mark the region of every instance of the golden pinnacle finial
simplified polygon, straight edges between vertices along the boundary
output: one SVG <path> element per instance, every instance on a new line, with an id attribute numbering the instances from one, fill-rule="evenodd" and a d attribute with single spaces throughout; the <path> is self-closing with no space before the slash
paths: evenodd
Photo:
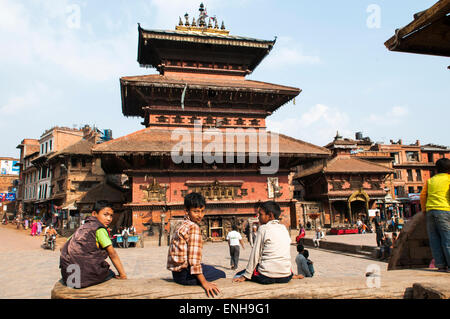
<path id="1" fill-rule="evenodd" d="M 199 9 L 199 16 L 197 20 L 193 17 L 191 25 L 189 22 L 189 15 L 187 12 L 184 16 L 186 21 L 183 26 L 183 23 L 181 17 L 179 19 L 179 24 L 174 28 L 178 31 L 194 32 L 203 33 L 210 33 L 224 35 L 228 35 L 230 30 L 226 30 L 223 20 L 221 26 L 219 29 L 218 21 L 216 16 L 208 16 L 206 8 L 202 2 Z M 207 18 L 209 19 L 207 24 Z M 214 20 L 214 26 L 212 25 Z"/>

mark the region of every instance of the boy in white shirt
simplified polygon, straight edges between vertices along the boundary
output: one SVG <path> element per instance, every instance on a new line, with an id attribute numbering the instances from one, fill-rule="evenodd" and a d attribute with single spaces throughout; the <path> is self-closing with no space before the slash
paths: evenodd
<path id="1" fill-rule="evenodd" d="M 228 241 L 230 253 L 230 260 L 231 268 L 232 270 L 237 269 L 238 264 L 239 260 L 240 250 L 239 244 L 241 245 L 244 250 L 244 245 L 241 234 L 236 230 L 238 230 L 237 226 L 233 224 L 232 227 L 232 231 L 228 233 L 226 240 Z"/>
<path id="2" fill-rule="evenodd" d="M 262 284 L 282 283 L 286 283 L 290 281 L 293 275 L 291 268 L 291 260 L 290 249 L 291 239 L 287 228 L 278 221 L 281 211 L 279 205 L 273 201 L 268 201 L 261 204 L 258 209 L 258 216 L 260 224 L 255 242 L 250 255 L 248 264 L 245 270 L 237 273 L 233 282 L 242 282 L 246 280 L 255 281 Z"/>

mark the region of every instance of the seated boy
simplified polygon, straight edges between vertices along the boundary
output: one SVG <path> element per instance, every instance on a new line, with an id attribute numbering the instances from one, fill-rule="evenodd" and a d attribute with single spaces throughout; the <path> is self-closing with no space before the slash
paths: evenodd
<path id="1" fill-rule="evenodd" d="M 246 280 L 255 281 L 262 284 L 285 283 L 289 282 L 292 278 L 290 249 L 291 239 L 288 230 L 284 225 L 280 224 L 278 219 L 281 213 L 279 205 L 273 201 L 268 201 L 261 204 L 258 210 L 258 216 L 260 225 L 254 245 L 250 254 L 248 265 L 245 270 L 236 274 L 237 277 L 232 280 L 235 282 L 242 282 Z"/>
<path id="2" fill-rule="evenodd" d="M 201 264 L 203 243 L 201 231 L 199 225 L 203 219 L 205 206 L 205 199 L 201 194 L 193 192 L 186 195 L 184 199 L 184 203 L 186 214 L 184 221 L 175 232 L 168 251 L 167 269 L 171 271 L 174 281 L 179 284 L 186 285 L 201 285 L 209 297 L 213 297 L 220 292 L 215 283 L 209 282 L 226 277 L 225 272 L 217 269 L 212 266 Z"/>
<path id="3" fill-rule="evenodd" d="M 73 288 L 83 288 L 104 282 L 114 277 L 120 279 L 127 279 L 126 275 L 119 257 L 113 247 L 107 232 L 106 228 L 111 223 L 114 212 L 105 201 L 96 202 L 92 216 L 87 217 L 84 224 L 77 229 L 64 245 L 61 251 L 60 260 L 60 266 L 63 283 Z M 105 259 L 109 256 L 120 276 L 116 276 L 110 269 L 110 266 Z M 79 267 L 69 267 L 76 264 Z"/>
<path id="4" fill-rule="evenodd" d="M 297 249 L 298 255 L 297 255 L 295 260 L 297 265 L 297 275 L 293 275 L 293 279 L 301 279 L 305 277 L 312 277 L 314 273 L 311 273 L 311 270 L 312 262 L 308 260 L 309 255 L 308 251 L 305 250 L 303 245 L 297 245 Z M 306 251 L 306 255 L 305 257 L 305 253 Z"/>

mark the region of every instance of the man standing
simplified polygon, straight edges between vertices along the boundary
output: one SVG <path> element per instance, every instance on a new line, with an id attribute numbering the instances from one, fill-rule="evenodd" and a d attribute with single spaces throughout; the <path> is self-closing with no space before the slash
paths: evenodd
<path id="1" fill-rule="evenodd" d="M 124 227 L 122 233 L 121 233 L 123 241 L 123 248 L 128 248 L 129 246 L 128 241 L 129 233 L 128 228 Z"/>
<path id="2" fill-rule="evenodd" d="M 241 245 L 244 250 L 244 245 L 242 240 L 242 236 L 240 234 L 237 230 L 238 230 L 237 226 L 233 224 L 232 227 L 232 231 L 228 233 L 226 240 L 228 241 L 230 253 L 230 259 L 231 269 L 237 269 L 239 260 L 240 249 L 239 244 L 241 244 Z"/>
<path id="3" fill-rule="evenodd" d="M 376 237 L 377 247 L 381 247 L 383 242 L 383 233 L 380 215 L 379 211 L 377 211 L 376 214 L 375 218 L 373 220 L 374 225 L 375 223 L 375 227 Z"/>
<path id="4" fill-rule="evenodd" d="M 431 251 L 438 271 L 444 272 L 448 272 L 448 267 L 450 263 L 450 159 L 444 158 L 440 158 L 436 163 L 437 174 L 426 181 L 420 196 L 421 206 L 423 211 L 426 215 L 426 221 Z"/>

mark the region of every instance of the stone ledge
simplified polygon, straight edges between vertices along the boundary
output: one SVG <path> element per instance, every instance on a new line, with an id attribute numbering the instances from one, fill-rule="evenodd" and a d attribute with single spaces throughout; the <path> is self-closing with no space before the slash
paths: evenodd
<path id="1" fill-rule="evenodd" d="M 373 258 L 377 258 L 379 248 L 377 247 L 362 245 L 358 245 L 342 243 L 335 242 L 331 241 L 323 240 L 320 243 L 320 249 L 336 251 L 362 255 Z M 304 247 L 314 247 L 313 239 L 309 238 L 304 238 Z M 292 243 L 295 245 L 297 243 Z"/>
<path id="2" fill-rule="evenodd" d="M 387 299 L 420 298 L 426 295 L 422 293 L 406 295 L 407 289 L 411 290 L 414 284 L 419 282 L 423 286 L 437 287 L 450 286 L 450 276 L 446 273 L 440 273 L 429 270 L 400 270 L 396 271 L 381 271 L 379 288 L 370 288 L 367 283 L 375 285 L 377 277 L 367 277 L 363 274 L 359 277 L 339 276 L 330 278 L 318 277 L 293 280 L 286 284 L 261 285 L 253 282 L 233 283 L 231 278 L 221 279 L 216 281 L 221 293 L 215 298 L 224 299 L 339 299 L 373 299 L 380 298 Z M 51 294 L 51 299 L 177 299 L 204 299 L 208 298 L 201 286 L 181 286 L 175 283 L 170 279 L 135 279 L 121 280 L 113 279 L 105 283 L 82 289 L 74 289 L 66 287 L 59 282 L 55 284 Z M 444 292 L 443 296 L 448 296 L 448 292 Z"/>

